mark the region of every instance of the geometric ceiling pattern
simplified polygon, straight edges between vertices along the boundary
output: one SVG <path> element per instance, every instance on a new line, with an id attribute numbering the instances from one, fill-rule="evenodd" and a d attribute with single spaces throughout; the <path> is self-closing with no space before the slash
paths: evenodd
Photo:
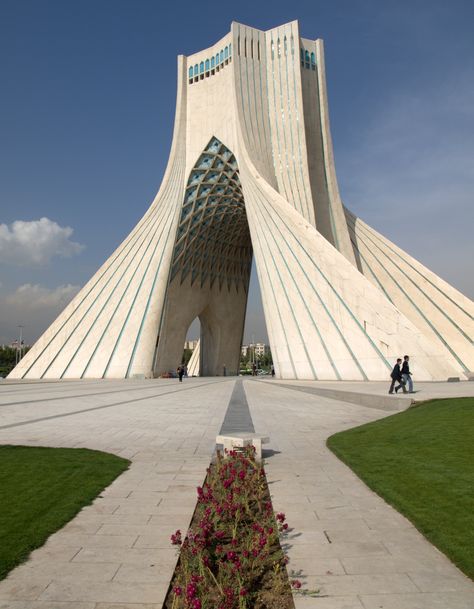
<path id="1" fill-rule="evenodd" d="M 202 287 L 209 280 L 211 287 L 217 280 L 220 290 L 225 284 L 229 290 L 232 284 L 247 290 L 250 275 L 252 256 L 252 246 L 236 159 L 230 150 L 217 139 L 213 137 L 191 171 L 186 188 L 174 249 L 171 273 L 171 281 L 178 277 L 183 282 L 187 276 L 191 274 L 191 285 L 198 281 Z"/>

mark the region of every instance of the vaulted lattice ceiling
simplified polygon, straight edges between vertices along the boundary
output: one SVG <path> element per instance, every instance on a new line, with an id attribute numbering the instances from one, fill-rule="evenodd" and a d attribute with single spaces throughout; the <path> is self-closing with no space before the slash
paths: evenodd
<path id="1" fill-rule="evenodd" d="M 252 258 L 252 247 L 236 159 L 230 150 L 217 139 L 213 137 L 192 170 L 187 185 L 176 238 L 171 275 L 171 280 L 180 277 L 181 283 L 191 273 L 191 284 L 199 280 L 201 287 L 208 281 L 213 285 L 217 279 L 220 289 L 225 284 L 229 290 L 232 283 L 247 290 Z"/>

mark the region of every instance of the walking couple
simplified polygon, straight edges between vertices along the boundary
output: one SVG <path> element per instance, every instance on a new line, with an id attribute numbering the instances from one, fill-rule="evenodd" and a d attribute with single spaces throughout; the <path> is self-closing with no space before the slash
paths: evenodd
<path id="1" fill-rule="evenodd" d="M 389 394 L 393 394 L 394 388 L 396 393 L 402 388 L 403 393 L 407 393 L 406 386 L 408 384 L 409 393 L 414 393 L 413 387 L 413 383 L 409 366 L 409 356 L 405 354 L 402 365 L 402 358 L 398 358 L 394 367 L 391 373 L 391 377 L 392 381 L 389 390 Z M 396 388 L 395 385 L 398 382 L 399 384 Z"/>

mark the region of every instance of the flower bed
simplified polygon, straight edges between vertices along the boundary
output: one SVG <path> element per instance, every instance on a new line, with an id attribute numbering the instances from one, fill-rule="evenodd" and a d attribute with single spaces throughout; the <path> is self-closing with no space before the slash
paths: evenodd
<path id="1" fill-rule="evenodd" d="M 172 543 L 180 547 L 180 557 L 164 607 L 171 609 L 295 609 L 286 568 L 287 560 L 280 546 L 279 535 L 284 534 L 288 528 L 284 514 L 274 514 L 263 467 L 255 461 L 253 451 L 249 449 L 242 453 L 231 451 L 225 459 L 218 453 L 216 462 L 210 467 L 203 487 L 198 487 L 198 502 L 190 528 L 184 541 L 179 530 L 171 536 Z M 301 585 L 297 580 L 291 583 L 296 589 Z"/>

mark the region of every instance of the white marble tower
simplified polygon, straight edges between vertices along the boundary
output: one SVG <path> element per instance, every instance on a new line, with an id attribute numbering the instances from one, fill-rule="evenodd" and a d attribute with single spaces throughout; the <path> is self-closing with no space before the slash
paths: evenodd
<path id="1" fill-rule="evenodd" d="M 297 21 L 264 32 L 234 22 L 229 33 L 214 45 L 189 57 L 179 56 L 177 103 L 173 139 L 168 165 L 159 192 L 141 221 L 37 342 L 11 374 L 12 378 L 103 378 L 152 377 L 177 367 L 189 325 L 198 316 L 201 322 L 200 373 L 206 375 L 236 374 L 238 368 L 252 256 L 255 256 L 267 327 L 277 376 L 288 379 L 386 380 L 396 357 L 409 354 L 418 380 L 444 380 L 450 376 L 463 377 L 474 368 L 474 303 L 344 208 L 338 190 L 331 140 L 322 41 L 301 38 Z"/>

